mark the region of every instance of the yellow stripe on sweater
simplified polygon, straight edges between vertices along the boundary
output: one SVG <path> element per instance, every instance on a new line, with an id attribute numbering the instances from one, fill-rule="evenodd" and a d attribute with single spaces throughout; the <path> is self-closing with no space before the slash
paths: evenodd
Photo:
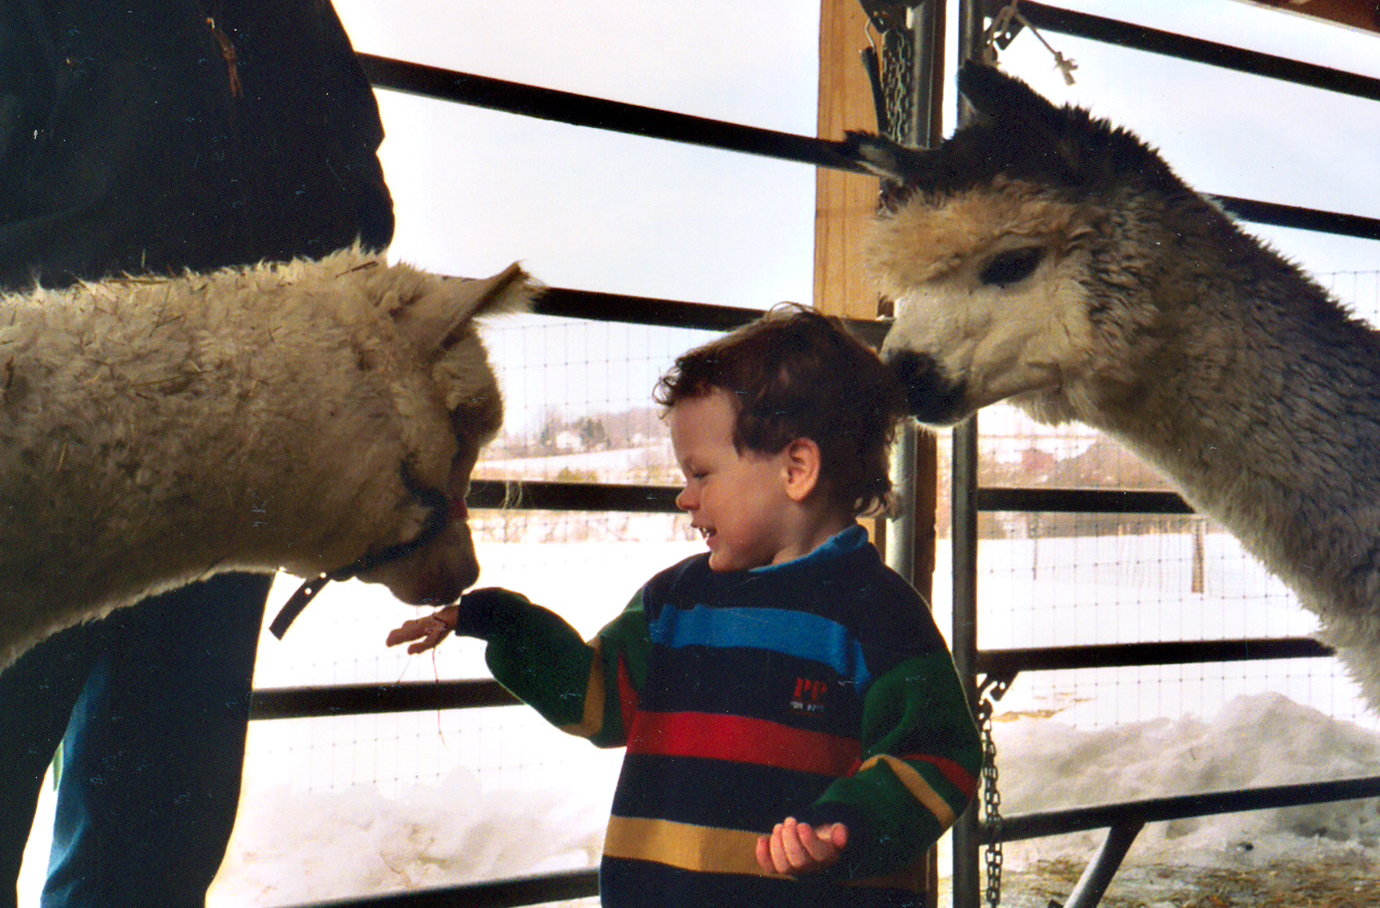
<path id="1" fill-rule="evenodd" d="M 654 862 L 691 871 L 766 876 L 756 861 L 755 852 L 758 835 L 753 832 L 695 825 L 670 821 L 615 816 L 610 819 L 604 846 L 604 854 L 611 857 Z"/>
<path id="2" fill-rule="evenodd" d="M 881 762 L 888 766 L 915 799 L 934 815 L 944 829 L 951 827 L 956 819 L 956 814 L 947 801 L 935 791 L 928 781 L 911 765 L 897 758 L 887 755 L 879 755 L 869 759 L 862 764 L 858 771 L 860 773 Z"/>
<path id="3" fill-rule="evenodd" d="M 585 694 L 582 719 L 579 723 L 559 727 L 562 731 L 583 738 L 592 738 L 603 729 L 606 698 L 606 689 L 602 655 L 602 640 L 596 637 L 590 644 L 595 650 Z"/>
<path id="4" fill-rule="evenodd" d="M 606 834 L 603 854 L 609 857 L 652 862 L 696 872 L 734 874 L 789 880 L 795 877 L 764 872 L 756 862 L 757 834 L 749 831 L 695 825 L 663 820 L 612 816 Z M 893 888 L 916 892 L 924 890 L 923 856 L 914 864 L 887 876 L 851 881 L 846 886 Z"/>

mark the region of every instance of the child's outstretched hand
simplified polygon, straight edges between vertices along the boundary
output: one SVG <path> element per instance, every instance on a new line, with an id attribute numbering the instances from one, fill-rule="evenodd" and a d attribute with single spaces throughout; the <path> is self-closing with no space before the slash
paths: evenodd
<path id="1" fill-rule="evenodd" d="M 759 837 L 756 848 L 757 862 L 764 872 L 794 875 L 820 871 L 838 862 L 849 838 L 847 827 L 840 823 L 815 827 L 798 822 L 793 818 L 788 818 L 775 826 L 771 835 Z"/>
<path id="2" fill-rule="evenodd" d="M 441 609 L 427 617 L 409 620 L 389 633 L 385 644 L 390 647 L 412 641 L 418 641 L 409 646 L 407 651 L 410 655 L 424 652 L 437 646 L 455 629 L 458 617 L 458 605 L 452 605 Z"/>

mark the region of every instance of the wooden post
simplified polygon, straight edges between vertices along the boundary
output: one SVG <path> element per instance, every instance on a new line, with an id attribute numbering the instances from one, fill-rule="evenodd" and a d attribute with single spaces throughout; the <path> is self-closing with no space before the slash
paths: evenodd
<path id="1" fill-rule="evenodd" d="M 876 178 L 821 167 L 817 171 L 814 304 L 822 312 L 851 318 L 872 319 L 878 316 L 878 299 L 865 282 L 861 258 L 861 243 L 876 211 L 879 187 Z M 841 140 L 846 129 L 875 131 L 876 121 L 869 81 L 859 56 L 867 44 L 867 18 L 858 0 L 821 0 L 818 135 L 822 138 Z"/>

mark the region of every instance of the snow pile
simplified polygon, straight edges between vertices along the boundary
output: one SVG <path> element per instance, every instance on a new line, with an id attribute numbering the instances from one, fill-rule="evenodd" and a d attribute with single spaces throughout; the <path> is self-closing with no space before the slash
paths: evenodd
<path id="1" fill-rule="evenodd" d="M 458 767 L 439 783 L 401 790 L 391 798 L 366 785 L 339 792 L 299 792 L 283 786 L 260 790 L 245 799 L 230 856 L 213 891 L 211 905 L 289 905 L 354 894 L 416 889 L 596 865 L 612 778 L 590 778 L 590 764 L 584 763 L 537 789 L 485 791 L 471 771 Z M 1008 815 L 1118 800 L 1363 776 L 1380 772 L 1380 737 L 1272 693 L 1235 698 L 1212 719 L 1159 720 L 1105 730 L 1082 731 L 1053 720 L 1024 718 L 997 724 L 1004 812 Z M 1368 800 L 1215 816 L 1151 824 L 1142 831 L 1128 861 L 1265 867 L 1274 858 L 1362 849 L 1380 851 L 1380 801 Z M 1049 858 L 1089 859 L 1105 834 L 1101 831 L 1006 844 L 1007 863 L 1013 870 Z"/>
<path id="2" fill-rule="evenodd" d="M 1085 731 L 1048 719 L 1023 719 L 997 723 L 994 732 L 998 749 L 1003 811 L 1006 815 L 1144 798 L 1380 775 L 1380 736 L 1273 693 L 1235 697 L 1209 722 L 1197 718 L 1163 719 L 1109 729 Z M 1239 863 L 1239 855 L 1253 851 L 1256 863 L 1277 854 L 1291 856 L 1329 846 L 1380 851 L 1380 798 L 1194 818 L 1150 824 L 1141 832 L 1129 859 L 1177 863 Z M 1054 858 L 1088 859 L 1105 836 L 1105 830 L 1006 844 L 1005 853 L 1011 867 Z"/>
<path id="3" fill-rule="evenodd" d="M 573 785 L 554 790 L 484 792 L 473 772 L 458 767 L 439 783 L 417 787 L 389 798 L 372 786 L 358 786 L 345 791 L 294 791 L 285 786 L 259 791 L 244 800 L 230 851 L 207 901 L 210 906 L 293 905 L 356 895 L 418 889 L 597 866 L 608 808 L 606 785 Z"/>

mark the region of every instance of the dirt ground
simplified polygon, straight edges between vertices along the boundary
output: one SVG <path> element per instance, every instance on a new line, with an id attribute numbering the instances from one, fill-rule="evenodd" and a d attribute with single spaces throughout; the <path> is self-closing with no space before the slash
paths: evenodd
<path id="1" fill-rule="evenodd" d="M 1153 864 L 1124 867 L 1099 904 L 1105 908 L 1380 908 L 1380 867 L 1364 855 L 1354 854 L 1315 858 L 1305 861 L 1278 860 L 1247 870 Z M 1001 908 L 1054 908 L 1062 904 L 1076 884 L 1084 867 L 1079 861 L 1041 861 L 1021 871 L 1004 871 Z M 942 895 L 940 905 L 948 904 Z"/>

